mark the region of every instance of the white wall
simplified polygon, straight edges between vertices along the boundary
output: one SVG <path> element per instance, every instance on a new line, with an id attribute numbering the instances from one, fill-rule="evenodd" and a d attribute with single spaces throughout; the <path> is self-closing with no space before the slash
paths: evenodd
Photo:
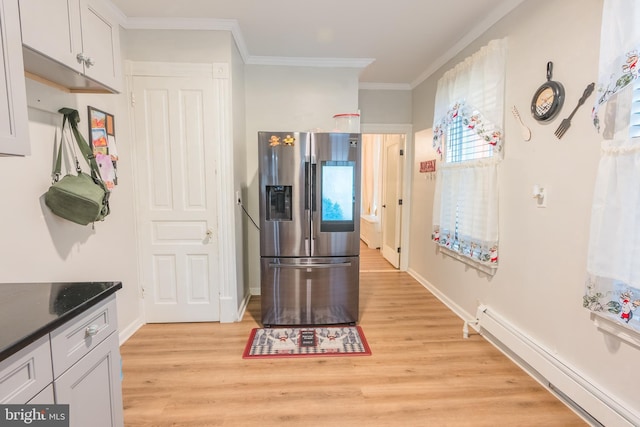
<path id="1" fill-rule="evenodd" d="M 410 124 L 412 120 L 412 92 L 409 90 L 381 90 L 361 89 L 359 92 L 359 105 L 361 113 L 361 124 Z"/>
<path id="2" fill-rule="evenodd" d="M 258 186 L 258 156 L 257 135 L 258 131 L 305 131 L 313 129 L 332 130 L 334 126 L 333 114 L 358 111 L 358 76 L 359 70 L 346 68 L 319 68 L 247 65 L 246 70 L 247 141 L 246 145 L 247 177 L 247 187 L 245 204 L 250 215 L 259 225 Z M 253 294 L 259 294 L 260 286 L 259 255 L 259 233 L 252 224 L 245 221 L 244 227 L 247 231 L 247 279 Z"/>
<path id="3" fill-rule="evenodd" d="M 148 29 L 141 30 L 131 29 L 126 31 L 126 38 L 122 42 L 126 59 L 138 61 L 161 62 L 208 63 L 231 61 L 231 50 L 232 40 L 231 33 L 226 31 L 180 30 L 158 30 Z"/>
<path id="4" fill-rule="evenodd" d="M 231 100 L 232 106 L 234 161 L 234 175 L 235 191 L 240 193 L 241 200 L 245 200 L 247 187 L 246 178 L 246 117 L 245 113 L 246 107 L 245 102 L 246 94 L 245 90 L 244 63 L 235 44 L 233 44 L 231 66 L 232 92 Z M 235 210 L 236 261 L 237 259 L 236 274 L 238 284 L 237 291 L 237 300 L 241 303 L 250 297 L 250 291 L 245 272 L 246 268 L 245 255 L 246 229 L 245 219 L 241 207 L 237 206 Z"/>
<path id="5" fill-rule="evenodd" d="M 410 269 L 415 276 L 435 289 L 465 318 L 474 318 L 478 304 L 485 304 L 501 315 L 515 328 L 621 405 L 640 418 L 637 377 L 633 368 L 640 355 L 639 349 L 600 332 L 591 321 L 589 312 L 582 307 L 592 191 L 600 152 L 600 138 L 590 121 L 590 110 L 594 97 L 575 115 L 570 129 L 560 141 L 552 135 L 562 119 L 569 115 L 587 84 L 597 79 L 599 40 L 602 0 L 526 1 L 413 91 L 413 121 L 416 132 L 415 163 L 435 157 L 427 131 L 432 125 L 436 83 L 443 73 L 493 39 L 507 37 L 508 45 L 505 109 L 505 156 L 500 168 L 500 265 L 495 277 L 487 277 L 449 257 L 439 254 L 430 240 L 434 181 L 414 171 L 411 234 L 422 236 L 411 240 Z M 538 124 L 528 113 L 533 92 L 545 81 L 546 61 L 554 62 L 554 79 L 564 83 L 566 98 L 563 110 L 551 124 Z M 530 142 L 523 142 L 517 123 L 509 110 L 516 105 L 534 135 Z M 549 192 L 547 209 L 538 208 L 530 193 L 534 183 L 544 186 Z M 594 407 L 585 409 L 599 411 Z"/>
<path id="6" fill-rule="evenodd" d="M 136 247 L 134 236 L 132 165 L 126 129 L 126 112 L 118 95 L 73 95 L 27 80 L 31 155 L 24 157 L 0 157 L 0 200 L 0 283 L 20 282 L 83 281 L 123 281 L 123 289 L 117 292 L 118 320 L 121 330 L 137 322 L 139 316 Z M 95 223 L 95 227 L 76 225 L 53 215 L 44 204 L 43 195 L 50 186 L 55 144 L 63 116 L 56 111 L 61 107 L 70 107 L 78 110 L 81 118 L 79 128 L 86 139 L 88 135 L 87 104 L 115 115 L 116 135 L 120 160 L 118 164 L 119 185 L 115 187 L 110 198 L 111 214 L 102 222 Z"/>

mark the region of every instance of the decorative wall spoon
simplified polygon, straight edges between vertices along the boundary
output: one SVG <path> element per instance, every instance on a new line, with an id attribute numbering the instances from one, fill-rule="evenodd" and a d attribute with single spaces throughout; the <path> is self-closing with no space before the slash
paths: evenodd
<path id="1" fill-rule="evenodd" d="M 524 124 L 518 110 L 517 110 L 516 106 L 512 106 L 512 112 L 514 116 L 518 121 L 521 127 L 521 133 L 524 140 L 525 141 L 529 141 L 531 138 L 531 132 L 529 128 Z"/>

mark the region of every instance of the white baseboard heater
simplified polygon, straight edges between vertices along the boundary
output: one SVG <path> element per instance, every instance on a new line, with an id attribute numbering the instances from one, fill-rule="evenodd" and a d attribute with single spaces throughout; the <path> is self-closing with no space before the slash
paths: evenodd
<path id="1" fill-rule="evenodd" d="M 501 351 L 580 415 L 594 426 L 640 426 L 640 417 L 621 405 L 608 395 L 557 358 L 551 353 L 512 325 L 489 307 L 481 304 L 477 310 L 475 321 L 465 322 L 463 335 L 468 337 L 468 326 L 471 326 Z"/>

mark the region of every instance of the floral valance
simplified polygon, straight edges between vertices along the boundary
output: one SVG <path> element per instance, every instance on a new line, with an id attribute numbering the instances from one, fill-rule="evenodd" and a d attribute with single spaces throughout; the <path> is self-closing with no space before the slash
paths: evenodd
<path id="1" fill-rule="evenodd" d="M 459 101 L 454 104 L 440 121 L 434 124 L 433 137 L 433 148 L 442 156 L 445 131 L 452 122 L 458 118 L 462 120 L 462 125 L 473 131 L 488 144 L 492 145 L 499 153 L 502 149 L 503 141 L 503 131 L 498 125 L 487 120 L 478 110 L 471 107 L 463 101 Z"/>
<path id="2" fill-rule="evenodd" d="M 609 318 L 613 322 L 621 324 L 640 333 L 640 316 L 634 314 L 640 305 L 640 289 L 634 288 L 622 282 L 614 280 L 595 277 L 591 276 L 586 286 L 587 290 L 583 298 L 583 306 L 588 309 Z"/>
<path id="3" fill-rule="evenodd" d="M 608 72 L 602 73 L 596 89 L 597 96 L 596 103 L 592 112 L 594 126 L 600 131 L 600 120 L 598 116 L 598 111 L 601 105 L 605 103 L 614 95 L 619 92 L 637 79 L 640 74 L 639 52 L 640 47 L 628 51 L 618 57 L 611 63 L 607 65 Z"/>

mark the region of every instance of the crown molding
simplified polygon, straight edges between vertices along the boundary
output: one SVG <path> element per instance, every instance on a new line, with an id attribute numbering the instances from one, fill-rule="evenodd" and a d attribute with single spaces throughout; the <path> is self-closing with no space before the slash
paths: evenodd
<path id="1" fill-rule="evenodd" d="M 155 30 L 197 30 L 220 31 L 229 31 L 231 32 L 237 47 L 246 64 L 250 57 L 237 20 L 230 19 L 192 18 L 136 18 L 126 17 L 120 11 L 121 19 L 120 23 L 123 28 L 130 30 L 138 29 Z"/>
<path id="2" fill-rule="evenodd" d="M 122 17 L 121 24 L 125 29 L 168 30 L 198 30 L 221 31 L 230 31 L 232 35 L 245 64 L 256 65 L 304 66 L 309 67 L 333 67 L 356 68 L 365 68 L 373 62 L 373 58 L 337 58 L 303 57 L 278 57 L 250 55 L 245 43 L 237 20 L 227 19 L 183 18 L 128 18 L 120 13 Z"/>
<path id="3" fill-rule="evenodd" d="M 235 27 L 239 27 L 237 21 L 233 19 L 192 18 L 146 18 L 126 17 L 124 22 L 120 24 L 126 29 L 158 29 L 181 30 L 221 30 L 230 31 Z"/>
<path id="4" fill-rule="evenodd" d="M 412 90 L 412 86 L 407 83 L 376 83 L 362 82 L 358 85 L 360 90 L 389 90 L 404 91 L 408 91 Z"/>
<path id="5" fill-rule="evenodd" d="M 322 67 L 360 68 L 364 68 L 371 64 L 376 59 L 368 58 L 332 58 L 310 57 L 282 57 L 260 56 L 250 56 L 246 63 L 252 65 L 270 65 L 293 66 Z"/>

